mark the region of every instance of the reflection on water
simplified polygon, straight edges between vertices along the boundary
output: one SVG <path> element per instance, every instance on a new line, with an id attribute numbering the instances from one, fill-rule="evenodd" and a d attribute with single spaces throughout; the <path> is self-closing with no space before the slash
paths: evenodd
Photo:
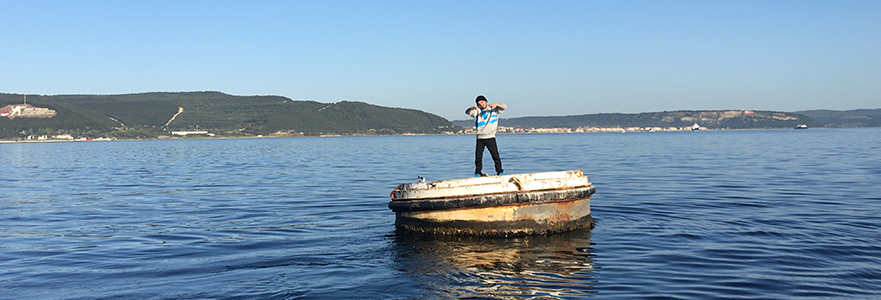
<path id="1" fill-rule="evenodd" d="M 393 237 L 397 269 L 418 280 L 432 297 L 455 298 L 491 298 L 520 299 L 574 297 L 588 296 L 595 292 L 594 265 L 591 258 L 591 236 L 589 230 L 579 230 L 548 236 L 528 236 L 517 238 L 487 238 L 464 236 L 439 236 L 411 234 L 399 230 Z"/>

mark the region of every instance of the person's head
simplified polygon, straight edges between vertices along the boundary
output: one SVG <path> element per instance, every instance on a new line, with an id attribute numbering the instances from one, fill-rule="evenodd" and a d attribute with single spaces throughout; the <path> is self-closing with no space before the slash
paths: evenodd
<path id="1" fill-rule="evenodd" d="M 484 109 L 488 106 L 488 102 L 484 95 L 478 95 L 475 101 L 478 107 L 482 109 Z"/>

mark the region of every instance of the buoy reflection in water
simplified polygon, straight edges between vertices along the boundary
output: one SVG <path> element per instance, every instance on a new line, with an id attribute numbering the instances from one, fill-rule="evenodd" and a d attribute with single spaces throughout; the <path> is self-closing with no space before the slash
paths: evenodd
<path id="1" fill-rule="evenodd" d="M 399 229 L 393 239 L 396 253 L 396 268 L 419 280 L 426 292 L 433 296 L 448 298 L 467 298 L 471 297 L 492 298 L 550 298 L 591 296 L 594 292 L 594 265 L 592 260 L 590 230 L 579 230 L 547 236 L 542 235 L 513 238 L 485 238 L 469 236 L 448 236 L 412 234 Z"/>

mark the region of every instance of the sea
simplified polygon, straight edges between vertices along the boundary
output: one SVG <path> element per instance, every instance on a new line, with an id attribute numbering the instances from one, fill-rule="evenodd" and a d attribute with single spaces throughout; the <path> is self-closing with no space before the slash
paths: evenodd
<path id="1" fill-rule="evenodd" d="M 475 138 L 470 135 L 218 139 L 0 144 L 0 299 L 877 299 L 881 298 L 881 128 L 855 129 L 761 130 L 544 134 L 504 134 L 497 137 L 506 174 L 582 169 L 597 190 L 590 200 L 595 228 L 543 236 L 496 238 L 419 235 L 396 230 L 394 213 L 388 209 L 389 193 L 396 185 L 423 177 L 430 181 L 472 177 Z M 492 162 L 487 154 L 484 171 L 492 171 Z"/>

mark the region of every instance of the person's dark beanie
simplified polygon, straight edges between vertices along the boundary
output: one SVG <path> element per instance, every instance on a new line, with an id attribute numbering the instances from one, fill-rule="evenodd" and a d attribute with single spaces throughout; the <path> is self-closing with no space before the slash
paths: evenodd
<path id="1" fill-rule="evenodd" d="M 480 101 L 487 101 L 487 100 L 484 95 L 480 95 L 476 97 L 475 103 L 476 103 Z"/>

